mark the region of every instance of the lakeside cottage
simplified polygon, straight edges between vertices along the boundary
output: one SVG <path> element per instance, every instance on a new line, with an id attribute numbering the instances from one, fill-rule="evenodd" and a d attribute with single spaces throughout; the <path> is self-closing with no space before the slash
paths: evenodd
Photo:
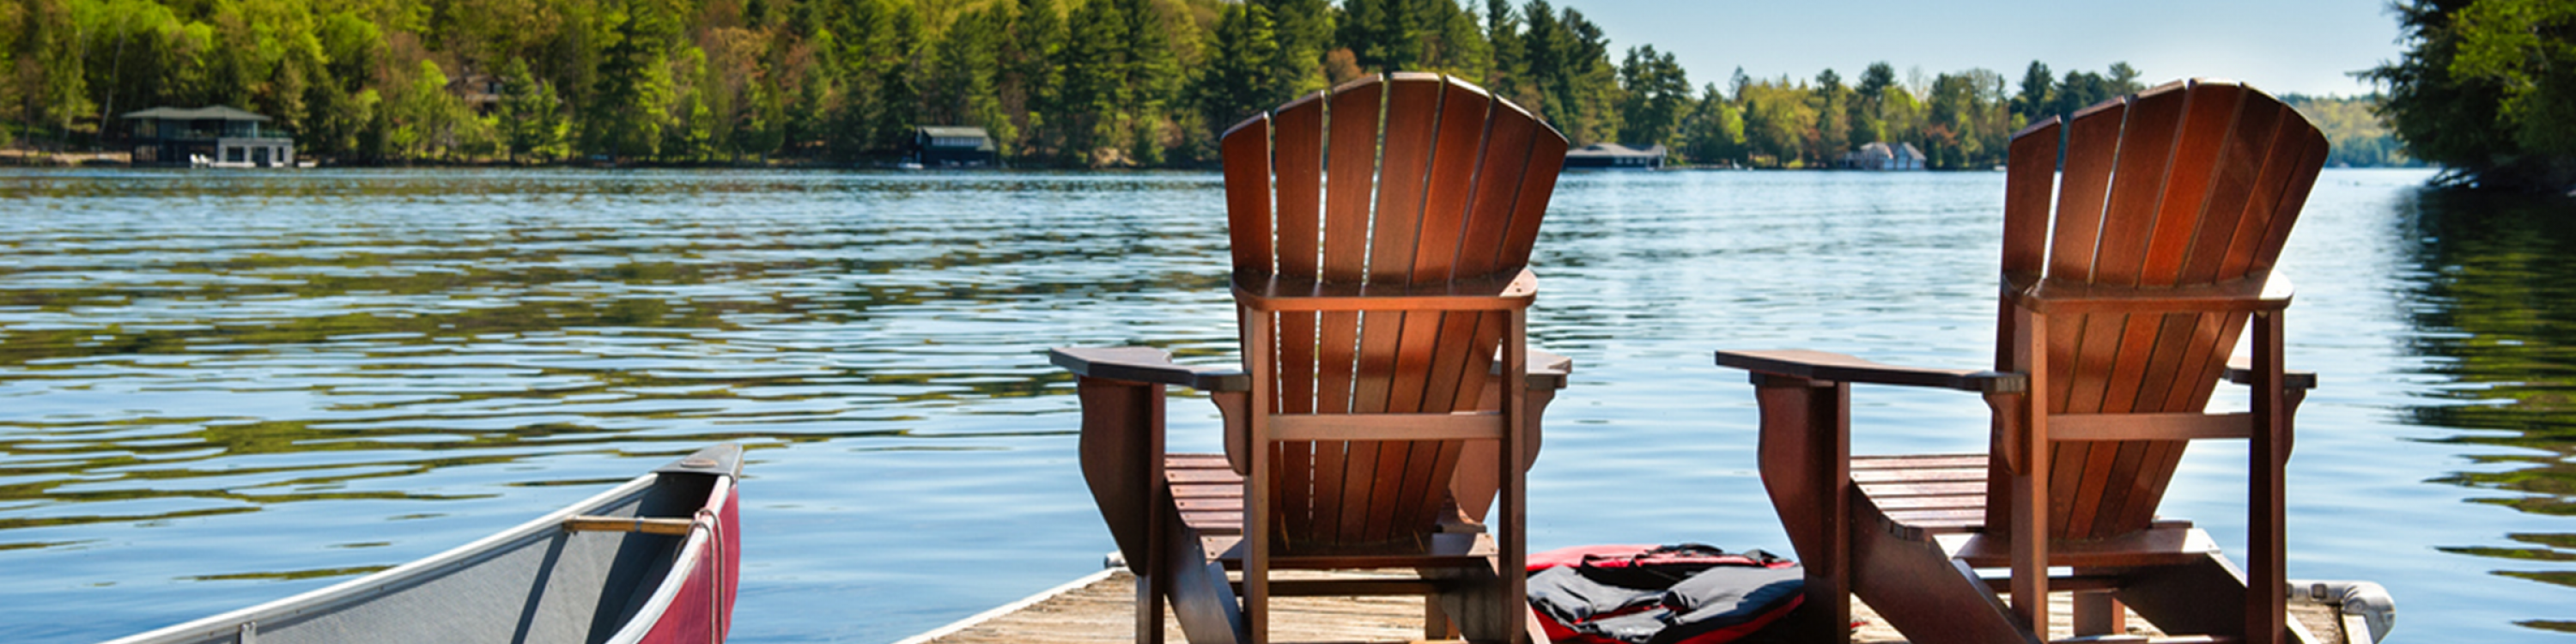
<path id="1" fill-rule="evenodd" d="M 911 160 L 926 168 L 949 167 L 977 168 L 984 167 L 999 167 L 997 149 L 986 129 L 979 127 L 949 126 L 924 126 L 917 128 L 911 147 Z"/>
<path id="2" fill-rule="evenodd" d="M 1614 143 L 1596 143 L 1568 151 L 1564 158 L 1564 167 L 1570 169 L 1661 169 L 1666 153 L 1665 146 L 1658 144 L 1646 147 L 1639 147 Z"/>
<path id="3" fill-rule="evenodd" d="M 475 73 L 466 75 L 451 82 L 448 87 L 450 92 L 458 95 L 465 104 L 478 116 L 490 116 L 499 110 L 506 87 L 502 79 L 491 74 Z"/>
<path id="4" fill-rule="evenodd" d="M 128 113 L 121 116 L 132 123 L 133 165 L 221 167 L 293 167 L 293 139 L 285 133 L 261 128 L 270 117 L 222 105 L 190 109 L 159 107 Z"/>
<path id="5" fill-rule="evenodd" d="M 1840 166 L 1848 169 L 1873 170 L 1925 170 L 1925 155 L 1910 143 L 1871 142 L 1844 156 Z"/>

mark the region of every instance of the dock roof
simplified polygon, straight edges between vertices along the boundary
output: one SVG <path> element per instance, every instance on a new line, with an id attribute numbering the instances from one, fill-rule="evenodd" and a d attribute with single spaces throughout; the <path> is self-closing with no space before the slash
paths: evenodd
<path id="1" fill-rule="evenodd" d="M 131 119 L 209 120 L 244 121 L 271 121 L 270 117 L 219 104 L 199 108 L 187 109 L 164 106 L 122 114 L 122 118 Z"/>
<path id="2" fill-rule="evenodd" d="M 1566 156 L 1570 158 L 1660 158 L 1666 155 L 1665 146 L 1657 144 L 1642 147 L 1615 143 L 1596 143 L 1567 151 Z"/>
<path id="3" fill-rule="evenodd" d="M 927 136 L 936 137 L 981 138 L 990 138 L 987 130 L 981 127 L 961 126 L 922 126 L 918 129 Z"/>

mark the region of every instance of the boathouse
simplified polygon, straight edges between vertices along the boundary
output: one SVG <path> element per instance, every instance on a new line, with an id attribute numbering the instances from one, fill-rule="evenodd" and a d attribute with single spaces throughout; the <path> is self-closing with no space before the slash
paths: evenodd
<path id="1" fill-rule="evenodd" d="M 1643 147 L 1611 143 L 1595 143 L 1581 148 L 1570 150 L 1564 156 L 1564 167 L 1570 169 L 1660 169 L 1667 153 L 1665 146 L 1659 144 Z"/>
<path id="2" fill-rule="evenodd" d="M 1871 142 L 1845 155 L 1840 165 L 1844 168 L 1866 170 L 1924 170 L 1926 157 L 1918 148 L 1909 143 Z"/>
<path id="3" fill-rule="evenodd" d="M 912 160 L 925 168 L 948 167 L 998 167 L 999 163 L 996 146 L 986 129 L 979 127 L 951 126 L 924 126 L 917 128 L 911 148 Z"/>
<path id="4" fill-rule="evenodd" d="M 262 127 L 272 118 L 219 104 L 192 109 L 160 107 L 122 114 L 131 124 L 132 162 L 136 165 L 236 167 L 293 167 L 293 140 L 286 133 Z"/>

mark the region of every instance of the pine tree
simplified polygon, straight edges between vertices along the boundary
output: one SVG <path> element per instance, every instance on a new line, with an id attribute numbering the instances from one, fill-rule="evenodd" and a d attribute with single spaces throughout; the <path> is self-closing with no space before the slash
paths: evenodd
<path id="1" fill-rule="evenodd" d="M 515 162 L 524 154 L 541 161 L 557 153 L 562 139 L 562 126 L 558 100 L 550 86 L 533 76 L 522 59 L 514 57 L 507 62 L 502 71 L 504 93 L 499 106 L 501 135 L 510 159 Z"/>
<path id="2" fill-rule="evenodd" d="M 1205 124 L 1220 132 L 1234 123 L 1288 99 L 1291 87 L 1276 75 L 1278 67 L 1275 59 L 1282 55 L 1267 7 L 1256 2 L 1230 6 L 1225 9 L 1209 39 L 1210 62 L 1193 85 L 1191 93 Z"/>
<path id="3" fill-rule="evenodd" d="M 1690 86 L 1685 72 L 1669 52 L 1658 53 L 1652 45 L 1629 48 L 1619 71 L 1621 125 L 1617 137 L 1621 143 L 1644 146 L 1670 142 L 1691 103 Z"/>
<path id="4" fill-rule="evenodd" d="M 665 106 L 670 103 L 674 88 L 667 59 L 669 44 L 680 34 L 680 21 L 675 11 L 662 0 L 609 0 L 610 11 L 604 18 L 602 35 L 609 43 L 601 49 L 591 101 L 582 122 L 583 150 L 615 159 L 655 156 L 668 118 Z"/>

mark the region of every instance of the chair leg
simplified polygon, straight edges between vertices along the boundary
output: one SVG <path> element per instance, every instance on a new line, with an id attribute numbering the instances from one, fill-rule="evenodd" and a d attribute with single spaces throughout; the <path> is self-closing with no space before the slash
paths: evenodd
<path id="1" fill-rule="evenodd" d="M 1878 529 L 1862 529 L 1851 531 L 1851 573 L 1854 593 L 1914 644 L 1994 644 L 2012 642 L 2036 642 L 2040 637 L 2010 619 L 2011 614 L 1972 569 L 1951 558 L 1951 552 L 1942 542 L 1906 539 Z M 1861 525 L 1878 525 L 1878 511 L 1864 503 Z"/>
<path id="2" fill-rule="evenodd" d="M 1229 644 L 1248 640 L 1244 611 L 1229 585 L 1221 563 L 1209 560 L 1197 537 L 1186 530 L 1171 530 L 1165 551 L 1169 556 L 1159 557 L 1158 570 L 1166 580 L 1156 586 L 1169 601 L 1185 636 L 1191 644 Z"/>
<path id="3" fill-rule="evenodd" d="M 1758 454 L 1762 482 L 1808 576 L 1801 606 L 1787 618 L 1791 623 L 1785 627 L 1801 642 L 1847 642 L 1850 633 L 1852 496 L 1849 479 L 1848 384 L 1756 374 L 1754 378 L 1761 415 Z"/>
<path id="4" fill-rule="evenodd" d="M 1450 639 L 1456 635 L 1456 629 L 1441 606 L 1441 602 L 1435 593 L 1423 596 L 1424 624 L 1424 639 L 1429 640 Z"/>
<path id="5" fill-rule="evenodd" d="M 1851 632 L 1851 585 L 1847 578 L 1834 572 L 1808 568 L 1800 606 L 1782 620 L 1782 624 L 1774 627 L 1792 635 L 1786 639 L 1799 642 L 1847 642 Z"/>
<path id="6" fill-rule="evenodd" d="M 2119 600 L 2162 631 L 2174 634 L 2240 635 L 2245 627 L 2247 614 L 2243 603 L 2222 598 L 2243 597 L 2247 587 L 2244 575 L 2223 555 L 2210 553 L 2190 564 L 2146 568 L 2133 572 L 2129 581 L 2116 591 Z"/>
<path id="7" fill-rule="evenodd" d="M 2124 609 L 2116 598 L 2107 591 L 2079 591 L 2074 594 L 2073 611 L 2073 634 L 2078 636 L 2125 634 L 2125 618 Z"/>
<path id="8" fill-rule="evenodd" d="M 1163 598 L 1168 591 L 1164 586 L 1169 583 L 1169 575 L 1143 572 L 1136 574 L 1135 600 L 1137 609 L 1136 622 L 1136 641 L 1140 644 L 1164 644 L 1165 638 L 1163 623 Z"/>

